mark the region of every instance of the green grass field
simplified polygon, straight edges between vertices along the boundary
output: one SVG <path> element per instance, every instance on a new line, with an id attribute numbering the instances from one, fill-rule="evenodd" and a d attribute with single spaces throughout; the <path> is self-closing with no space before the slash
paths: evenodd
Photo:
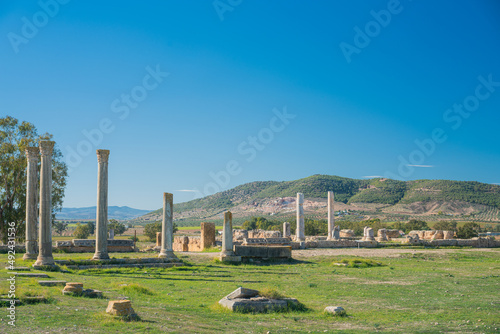
<path id="1" fill-rule="evenodd" d="M 16 293 L 18 297 L 42 295 L 49 299 L 48 303 L 20 306 L 16 310 L 16 328 L 7 325 L 7 308 L 0 308 L 0 333 L 267 333 L 318 333 L 342 331 L 349 333 L 375 332 L 424 333 L 460 332 L 473 333 L 492 333 L 500 331 L 500 250 L 456 249 L 414 250 L 402 249 L 397 257 L 371 257 L 365 260 L 351 256 L 302 256 L 294 252 L 294 260 L 283 263 L 274 262 L 257 264 L 227 265 L 216 263 L 212 258 L 218 254 L 192 255 L 188 256 L 176 253 L 188 265 L 178 268 L 163 269 L 155 268 L 115 269 L 70 271 L 70 273 L 49 272 L 49 278 L 84 283 L 84 287 L 103 291 L 105 299 L 63 296 L 60 287 L 40 287 L 35 278 L 17 278 Z M 283 295 L 296 298 L 308 308 L 305 312 L 258 314 L 241 314 L 228 312 L 217 306 L 218 300 L 240 286 L 256 289 L 272 288 Z M 125 323 L 104 313 L 109 300 L 128 296 L 142 321 Z M 342 306 L 347 310 L 348 317 L 332 317 L 322 313 L 325 306 Z M 54 254 L 55 259 L 88 259 L 92 254 Z M 7 293 L 6 271 L 2 268 L 0 291 L 3 296 Z M 117 257 L 145 257 L 153 254 L 135 253 L 131 254 L 111 254 Z M 16 266 L 30 265 L 17 257 Z M 337 265 L 342 262 L 362 264 L 352 266 Z M 7 263 L 7 255 L 1 253 L 0 260 Z"/>

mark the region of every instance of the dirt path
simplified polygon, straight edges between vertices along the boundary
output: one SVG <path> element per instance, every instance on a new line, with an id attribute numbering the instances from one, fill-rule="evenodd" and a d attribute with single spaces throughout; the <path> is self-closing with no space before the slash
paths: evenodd
<path id="1" fill-rule="evenodd" d="M 446 254 L 456 252 L 498 252 L 500 256 L 500 248 L 495 249 L 489 248 L 465 249 L 401 249 L 393 248 L 395 249 L 379 248 L 334 248 L 314 248 L 316 249 L 296 250 L 292 250 L 292 258 L 305 258 L 321 256 L 337 256 L 342 255 L 368 257 L 399 257 L 400 254 L 407 253 L 415 254 L 418 253 Z M 183 252 L 177 254 L 199 256 L 218 257 L 219 253 L 184 252 Z"/>

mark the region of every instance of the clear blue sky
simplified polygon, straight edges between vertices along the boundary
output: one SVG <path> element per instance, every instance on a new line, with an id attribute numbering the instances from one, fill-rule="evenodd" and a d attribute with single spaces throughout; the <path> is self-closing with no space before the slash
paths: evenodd
<path id="1" fill-rule="evenodd" d="M 34 123 L 40 133 L 51 132 L 71 167 L 64 205 L 69 208 L 96 205 L 97 163 L 95 148 L 110 149 L 109 176 L 109 204 L 152 210 L 162 206 L 162 192 L 172 192 L 177 203 L 256 180 L 291 180 L 321 173 L 355 178 L 386 176 L 402 179 L 452 179 L 499 183 L 500 151 L 500 2 L 493 0 L 461 1 L 281 1 L 233 0 L 207 1 L 61 1 L 44 0 L 40 1 L 2 1 L 0 5 L 0 106 L 2 117 L 8 115 Z M 93 144 L 83 133 L 93 133 Z M 219 183 L 216 187 L 213 175 L 217 175 Z"/>

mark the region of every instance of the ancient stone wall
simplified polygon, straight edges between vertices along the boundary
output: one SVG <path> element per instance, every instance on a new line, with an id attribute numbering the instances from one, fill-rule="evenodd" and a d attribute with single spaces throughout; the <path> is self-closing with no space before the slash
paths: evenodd
<path id="1" fill-rule="evenodd" d="M 418 234 L 419 239 L 422 240 L 431 240 L 448 239 L 452 239 L 454 235 L 454 231 L 430 230 L 424 230 L 426 231 L 418 230 L 413 230 L 415 231 L 411 231 L 407 234 L 413 237 Z"/>
<path id="2" fill-rule="evenodd" d="M 95 252 L 96 240 L 92 239 L 74 239 L 70 241 L 56 241 L 56 249 L 63 250 L 69 253 L 78 253 Z M 134 244 L 133 240 L 119 239 L 108 239 L 107 244 L 108 252 L 134 252 Z"/>
<path id="3" fill-rule="evenodd" d="M 175 236 L 177 237 L 174 237 L 173 248 L 174 251 L 183 252 L 199 252 L 204 250 L 203 245 L 202 247 L 201 237 L 200 237 Z"/>
<path id="4" fill-rule="evenodd" d="M 398 229 L 387 229 L 386 234 L 388 238 L 400 238 L 401 236 Z"/>

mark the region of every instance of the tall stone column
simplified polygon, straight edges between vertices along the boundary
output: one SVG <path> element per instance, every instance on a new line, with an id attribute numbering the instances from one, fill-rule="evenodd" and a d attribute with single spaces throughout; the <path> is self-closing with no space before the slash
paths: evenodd
<path id="1" fill-rule="evenodd" d="M 37 259 L 37 194 L 38 172 L 39 150 L 37 147 L 26 147 L 27 169 L 26 198 L 26 217 L 25 221 L 26 225 L 26 252 L 23 257 L 23 259 Z"/>
<path id="2" fill-rule="evenodd" d="M 96 228 L 96 251 L 93 257 L 94 260 L 98 260 L 109 259 L 107 247 L 108 232 L 107 228 L 108 218 L 108 162 L 110 151 L 100 149 L 96 151 L 98 162 L 98 173 L 97 196 Z"/>
<path id="3" fill-rule="evenodd" d="M 39 226 L 39 253 L 36 261 L 33 265 L 34 267 L 47 266 L 55 266 L 52 254 L 52 153 L 54 145 L 54 141 L 40 141 L 39 147 L 41 155 L 40 189 Z"/>
<path id="4" fill-rule="evenodd" d="M 328 191 L 328 235 L 327 240 L 333 240 L 334 238 L 334 230 L 335 226 L 334 215 L 334 195 L 333 191 Z"/>
<path id="5" fill-rule="evenodd" d="M 172 246 L 173 234 L 173 194 L 169 193 L 164 193 L 163 200 L 163 217 L 162 221 L 161 244 L 161 248 L 160 253 L 157 257 L 162 258 L 176 260 L 177 258 L 173 252 Z"/>
<path id="6" fill-rule="evenodd" d="M 232 217 L 232 212 L 228 211 L 224 213 L 223 233 L 222 240 L 222 250 L 220 254 L 220 260 L 228 262 L 241 262 L 241 257 L 236 255 L 233 250 L 233 240 Z"/>
<path id="7" fill-rule="evenodd" d="M 304 215 L 304 211 L 303 207 L 304 197 L 302 193 L 297 193 L 297 213 L 296 221 L 297 219 L 296 234 L 296 241 L 301 243 L 305 242 L 305 230 Z"/>

